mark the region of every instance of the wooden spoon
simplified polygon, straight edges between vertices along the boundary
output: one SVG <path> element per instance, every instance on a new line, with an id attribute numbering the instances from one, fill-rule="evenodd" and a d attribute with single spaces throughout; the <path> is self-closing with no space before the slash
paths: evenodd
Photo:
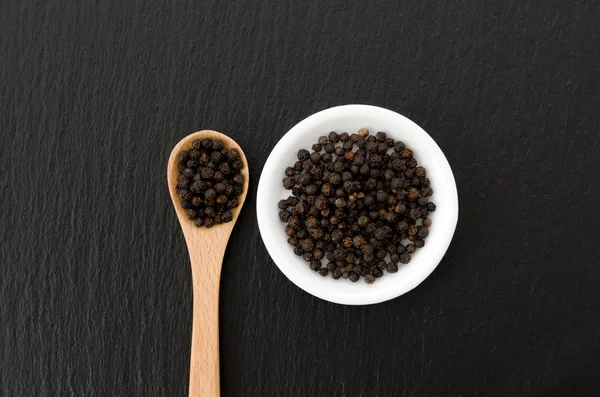
<path id="1" fill-rule="evenodd" d="M 247 194 L 249 178 L 249 170 L 246 158 L 241 148 L 234 140 L 223 134 L 210 130 L 202 130 L 189 135 L 180 141 L 171 152 L 168 164 L 167 177 L 170 194 L 187 244 L 191 264 L 193 283 L 193 322 L 190 367 L 189 397 L 220 397 L 219 360 L 219 334 L 218 330 L 219 314 L 219 292 L 222 263 L 229 238 Z M 233 218 L 231 222 L 213 226 L 212 228 L 196 227 L 193 222 L 187 218 L 185 211 L 180 204 L 181 200 L 176 192 L 178 169 L 178 153 L 183 150 L 189 150 L 193 140 L 202 138 L 220 139 L 226 149 L 238 149 L 244 168 L 240 171 L 245 180 L 242 193 L 238 198 L 239 206 L 232 210 Z"/>

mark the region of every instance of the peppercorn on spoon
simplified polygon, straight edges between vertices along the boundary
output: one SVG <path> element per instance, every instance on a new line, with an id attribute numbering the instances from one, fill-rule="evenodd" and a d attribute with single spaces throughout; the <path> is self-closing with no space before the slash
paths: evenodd
<path id="1" fill-rule="evenodd" d="M 189 397 L 216 397 L 220 396 L 218 315 L 220 279 L 222 263 L 228 241 L 246 197 L 248 189 L 249 171 L 246 158 L 240 146 L 231 138 L 221 133 L 210 130 L 202 130 L 189 135 L 183 139 L 173 148 L 168 163 L 167 178 L 171 198 L 185 238 L 190 258 L 193 282 L 193 321 L 190 366 Z M 220 139 L 226 149 L 238 149 L 243 168 L 240 172 L 244 177 L 243 190 L 238 199 L 239 205 L 232 210 L 232 221 L 208 228 L 204 227 L 196 227 L 193 221 L 189 219 L 180 204 L 180 199 L 176 192 L 178 169 L 178 153 L 183 150 L 189 150 L 194 139 Z"/>

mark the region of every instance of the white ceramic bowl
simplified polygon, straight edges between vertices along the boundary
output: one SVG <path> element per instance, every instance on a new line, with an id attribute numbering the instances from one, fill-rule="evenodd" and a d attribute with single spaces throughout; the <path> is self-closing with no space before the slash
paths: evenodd
<path id="1" fill-rule="evenodd" d="M 387 109 L 365 105 L 347 105 L 330 108 L 312 115 L 294 126 L 275 146 L 265 164 L 259 182 L 257 196 L 257 214 L 260 233 L 268 251 L 275 263 L 286 276 L 300 288 L 317 297 L 336 303 L 352 305 L 372 304 L 395 298 L 413 289 L 432 273 L 446 252 L 454 233 L 458 217 L 458 197 L 455 181 L 449 163 L 440 148 L 426 132 L 408 118 Z M 292 194 L 281 186 L 285 168 L 297 160 L 296 154 L 300 148 L 310 149 L 320 136 L 327 135 L 330 131 L 354 133 L 363 126 L 373 133 L 383 131 L 396 140 L 401 140 L 414 151 L 415 157 L 427 170 L 435 194 L 430 198 L 437 206 L 436 211 L 430 214 L 432 225 L 424 247 L 414 253 L 409 264 L 399 264 L 399 272 L 392 274 L 386 274 L 371 285 L 365 283 L 362 278 L 356 283 L 342 279 L 334 280 L 331 276 L 323 277 L 311 270 L 304 260 L 294 254 L 292 245 L 288 245 L 283 223 L 278 219 L 278 201 Z"/>

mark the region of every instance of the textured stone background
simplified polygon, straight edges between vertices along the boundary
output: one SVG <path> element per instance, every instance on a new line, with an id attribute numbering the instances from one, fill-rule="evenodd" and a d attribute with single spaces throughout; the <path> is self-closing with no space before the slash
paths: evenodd
<path id="1" fill-rule="evenodd" d="M 460 218 L 454 241 L 438 269 L 420 287 L 399 299 L 368 307 L 342 307 L 313 298 L 290 283 L 272 263 L 258 235 L 254 195 L 249 196 L 224 261 L 221 309 L 222 396 L 598 396 L 600 363 L 600 234 L 598 133 L 600 125 L 600 3 L 596 1 L 327 1 L 74 1 L 0 0 L 0 395 L 4 397 L 59 396 L 186 396 L 187 390 L 191 303 L 190 271 L 185 247 L 164 181 L 169 149 L 185 134 L 208 127 L 228 133 L 243 146 L 251 166 L 253 194 L 269 151 L 292 125 L 315 111 L 339 104 L 368 103 L 393 109 L 416 121 L 438 141 L 454 169 L 460 196 Z"/>

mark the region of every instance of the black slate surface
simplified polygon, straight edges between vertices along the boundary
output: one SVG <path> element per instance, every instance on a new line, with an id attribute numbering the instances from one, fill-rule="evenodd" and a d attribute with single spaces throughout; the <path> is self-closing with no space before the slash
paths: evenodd
<path id="1" fill-rule="evenodd" d="M 599 157 L 600 97 L 600 4 L 596 1 L 444 1 L 306 2 L 216 1 L 25 1 L 0 1 L 0 396 L 185 396 L 187 392 L 191 304 L 190 264 L 165 183 L 166 160 L 172 146 L 185 134 L 207 127 L 228 133 L 243 146 L 251 166 L 251 193 L 255 193 L 261 170 L 271 148 L 290 127 L 315 111 L 340 104 L 367 103 L 394 109 L 417 122 L 441 145 L 454 169 L 460 197 L 460 219 L 452 245 L 438 269 L 419 288 L 400 298 L 374 306 L 346 307 L 319 300 L 293 286 L 272 263 L 258 235 L 254 194 L 249 196 L 225 258 L 221 303 L 222 396 L 597 396 L 600 385 L 600 263 Z"/>

